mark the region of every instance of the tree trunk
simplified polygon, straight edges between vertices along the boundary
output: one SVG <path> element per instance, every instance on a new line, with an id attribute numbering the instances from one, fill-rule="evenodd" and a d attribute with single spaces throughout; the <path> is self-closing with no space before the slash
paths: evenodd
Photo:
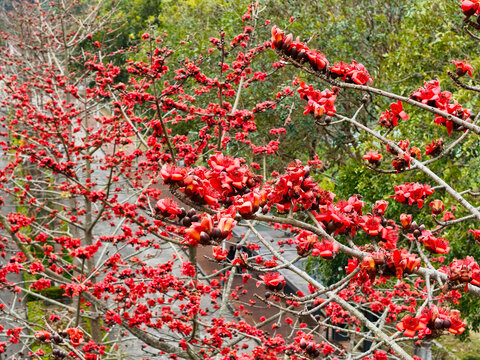
<path id="1" fill-rule="evenodd" d="M 414 352 L 414 356 L 415 355 L 419 357 L 423 360 L 432 360 L 432 340 L 425 340 L 420 343 L 420 344 L 415 346 Z"/>

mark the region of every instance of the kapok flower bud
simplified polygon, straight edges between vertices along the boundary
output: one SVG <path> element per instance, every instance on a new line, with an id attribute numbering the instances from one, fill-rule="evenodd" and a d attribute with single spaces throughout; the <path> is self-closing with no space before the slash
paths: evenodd
<path id="1" fill-rule="evenodd" d="M 409 228 L 412 223 L 412 220 L 413 218 L 411 214 L 401 214 L 400 216 L 400 220 L 403 227 L 405 229 Z"/>
<path id="2" fill-rule="evenodd" d="M 444 210 L 445 209 L 444 205 L 442 201 L 437 199 L 432 201 L 429 206 L 430 206 L 432 214 L 437 215 L 441 214 Z"/>

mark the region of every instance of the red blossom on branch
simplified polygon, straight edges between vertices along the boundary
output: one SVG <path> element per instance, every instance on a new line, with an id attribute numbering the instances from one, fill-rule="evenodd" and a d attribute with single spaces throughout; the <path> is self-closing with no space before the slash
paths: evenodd
<path id="1" fill-rule="evenodd" d="M 279 291 L 283 289 L 286 284 L 285 278 L 280 273 L 276 272 L 274 273 L 267 273 L 264 275 L 260 275 L 261 280 L 263 281 L 257 282 L 257 287 L 261 284 L 263 283 L 269 289 L 273 291 Z"/>
<path id="2" fill-rule="evenodd" d="M 416 204 L 420 210 L 423 206 L 423 204 L 426 197 L 433 194 L 434 190 L 430 186 L 426 184 L 423 185 L 418 183 L 406 183 L 401 185 L 395 186 L 395 195 L 390 196 L 397 201 L 411 205 Z"/>
<path id="3" fill-rule="evenodd" d="M 427 323 L 423 317 L 418 318 L 411 315 L 408 315 L 403 318 L 401 322 L 397 323 L 396 327 L 398 331 L 403 331 L 405 336 L 410 337 L 415 337 L 416 333 L 426 329 L 427 325 Z"/>
<path id="4" fill-rule="evenodd" d="M 455 60 L 451 60 L 450 63 L 454 63 L 456 68 L 456 71 L 457 75 L 461 77 L 468 73 L 469 76 L 472 77 L 472 73 L 473 69 L 472 65 L 468 63 L 465 61 Z M 478 2 L 477 5 L 478 7 Z"/>

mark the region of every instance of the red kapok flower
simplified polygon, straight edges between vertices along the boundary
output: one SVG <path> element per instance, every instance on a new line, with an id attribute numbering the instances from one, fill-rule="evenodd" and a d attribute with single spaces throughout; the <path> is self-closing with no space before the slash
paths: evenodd
<path id="1" fill-rule="evenodd" d="M 477 13 L 479 9 L 480 4 L 478 0 L 462 0 L 461 8 L 465 16 L 471 16 Z"/>
<path id="2" fill-rule="evenodd" d="M 402 331 L 404 331 L 404 335 L 408 337 L 415 337 L 416 332 L 419 331 L 423 330 L 427 327 L 427 323 L 425 322 L 423 318 L 418 318 L 414 317 L 411 315 L 406 315 L 401 321 L 401 322 L 396 325 L 397 330 Z"/>
<path id="3" fill-rule="evenodd" d="M 419 239 L 424 245 L 426 249 L 432 252 L 439 254 L 445 254 L 449 253 L 450 249 L 448 241 L 445 238 L 441 237 L 436 238 L 430 231 L 426 230 L 422 232 L 422 236 Z"/>
<path id="4" fill-rule="evenodd" d="M 429 205 L 430 208 L 433 215 L 438 215 L 442 213 L 445 209 L 445 207 L 442 201 L 437 199 L 435 200 L 433 200 Z"/>
<path id="5" fill-rule="evenodd" d="M 69 334 L 70 338 L 70 344 L 71 342 L 72 346 L 77 347 L 81 344 L 80 343 L 84 341 L 83 334 L 83 333 L 80 329 L 76 328 L 71 328 L 64 330 Z"/>
<path id="6" fill-rule="evenodd" d="M 425 145 L 425 151 L 426 155 L 432 156 L 436 156 L 440 155 L 443 150 L 444 139 L 437 139 L 435 140 L 433 140 L 432 143 Z"/>
<path id="7" fill-rule="evenodd" d="M 406 229 L 410 227 L 411 223 L 412 223 L 413 217 L 411 214 L 404 214 L 403 212 L 400 216 L 400 220 L 403 227 L 404 228 Z"/>
<path id="8" fill-rule="evenodd" d="M 279 291 L 283 289 L 283 288 L 286 284 L 286 282 L 284 278 L 280 273 L 276 272 L 274 273 L 267 273 L 259 277 L 263 280 L 262 282 L 258 282 L 257 285 L 258 286 L 262 283 L 264 283 L 268 289 L 272 290 L 273 291 Z"/>
<path id="9" fill-rule="evenodd" d="M 212 248 L 213 256 L 217 261 L 221 261 L 227 259 L 228 251 L 228 250 L 222 248 L 222 246 L 216 246 Z"/>
<path id="10" fill-rule="evenodd" d="M 394 187 L 395 191 L 395 195 L 390 196 L 401 203 L 407 203 L 410 205 L 417 204 L 418 208 L 422 208 L 423 206 L 424 199 L 428 196 L 434 193 L 434 189 L 432 189 L 429 185 L 425 184 L 424 185 L 417 183 L 406 183 Z"/>
<path id="11" fill-rule="evenodd" d="M 272 48 L 280 49 L 283 45 L 285 37 L 285 32 L 279 29 L 275 26 L 273 26 L 271 30 L 272 37 L 271 42 L 272 40 Z"/>
<path id="12" fill-rule="evenodd" d="M 373 214 L 382 216 L 384 215 L 389 203 L 388 201 L 383 200 L 379 200 L 378 202 L 377 200 L 373 207 Z"/>
<path id="13" fill-rule="evenodd" d="M 369 151 L 371 152 L 367 152 L 363 157 L 363 159 L 367 161 L 371 164 L 375 166 L 379 166 L 381 162 L 381 160 L 383 156 L 379 153 L 376 151 Z"/>
<path id="14" fill-rule="evenodd" d="M 393 158 L 391 162 L 394 169 L 398 172 L 403 171 L 411 166 L 410 165 L 412 158 L 409 153 L 402 153 L 400 154 L 394 158 Z"/>
<path id="15" fill-rule="evenodd" d="M 454 63 L 456 67 L 456 74 L 460 77 L 461 77 L 468 73 L 469 76 L 472 77 L 472 73 L 473 69 L 472 65 L 468 63 L 465 61 L 455 60 L 451 60 L 450 63 Z M 477 8 L 479 4 L 480 3 L 477 3 Z"/>
<path id="16" fill-rule="evenodd" d="M 451 324 L 449 328 L 448 329 L 449 332 L 456 335 L 459 334 L 463 333 L 465 330 L 465 323 L 461 321 L 460 316 L 460 312 L 457 310 L 452 310 L 449 317 L 447 318 L 450 320 Z"/>
<path id="17" fill-rule="evenodd" d="M 317 242 L 314 244 L 314 248 L 312 252 L 313 257 L 314 256 L 318 256 L 318 255 L 324 258 L 329 259 L 333 258 L 336 253 L 337 253 L 339 249 L 339 245 L 338 244 L 323 238 L 321 242 Z"/>
<path id="18" fill-rule="evenodd" d="M 480 243 L 480 230 L 476 229 L 477 230 L 469 230 L 468 233 L 472 233 L 476 242 L 479 243 Z"/>
<path id="19" fill-rule="evenodd" d="M 229 217 L 223 217 L 219 220 L 218 225 L 218 229 L 220 230 L 221 234 L 220 238 L 224 239 L 229 235 L 237 223 L 233 218 Z"/>
<path id="20" fill-rule="evenodd" d="M 403 106 L 401 101 L 400 100 L 396 103 L 392 103 L 390 104 L 391 110 L 394 116 L 401 118 L 403 120 L 408 120 L 409 118 L 408 114 L 403 110 Z"/>
<path id="21" fill-rule="evenodd" d="M 359 224 L 366 233 L 373 236 L 379 235 L 383 228 L 381 224 L 381 217 L 379 216 L 374 216 L 370 214 L 369 214 L 362 216 L 359 220 Z"/>
<path id="22" fill-rule="evenodd" d="M 156 204 L 155 209 L 161 216 L 174 218 L 182 212 L 178 207 L 178 206 L 177 202 L 171 199 L 163 198 L 165 199 L 160 199 Z"/>

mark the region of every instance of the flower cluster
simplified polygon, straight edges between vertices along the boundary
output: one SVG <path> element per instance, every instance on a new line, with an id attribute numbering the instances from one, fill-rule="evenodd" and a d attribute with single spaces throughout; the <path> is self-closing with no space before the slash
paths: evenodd
<path id="1" fill-rule="evenodd" d="M 316 342 L 311 340 L 309 336 L 303 336 L 298 342 L 298 347 L 306 353 L 309 358 L 318 358 L 321 354 L 326 355 L 334 352 L 334 349 L 328 344 L 324 342 L 317 344 Z"/>
<path id="2" fill-rule="evenodd" d="M 446 268 L 444 267 L 439 270 L 446 272 L 450 281 L 455 282 L 465 283 L 465 289 L 467 289 L 469 283 L 473 285 L 480 286 L 480 267 L 477 263 L 472 256 L 468 256 L 464 259 L 459 260 L 455 260 Z"/>
<path id="3" fill-rule="evenodd" d="M 433 194 L 434 190 L 430 186 L 426 184 L 412 183 L 406 183 L 394 187 L 395 191 L 395 195 L 390 196 L 395 200 L 409 205 L 416 204 L 419 209 L 423 207 L 424 201 L 426 197 Z"/>
<path id="4" fill-rule="evenodd" d="M 402 250 L 398 249 L 388 252 L 381 248 L 379 251 L 372 253 L 368 256 L 364 257 L 360 265 L 362 270 L 366 271 L 370 278 L 375 278 L 376 275 L 380 275 L 385 277 L 396 276 L 400 280 L 404 274 L 412 274 L 420 265 L 420 258 L 418 258 L 416 254 L 411 254 L 405 249 Z M 351 272 L 352 268 L 350 263 L 347 271 Z M 354 264 L 356 265 L 356 260 L 354 260 Z"/>
<path id="5" fill-rule="evenodd" d="M 461 105 L 454 99 L 452 103 L 452 94 L 447 91 L 442 91 L 438 79 L 436 79 L 424 83 L 424 86 L 419 88 L 410 95 L 410 98 L 436 108 L 461 119 L 467 121 L 471 114 L 471 110 L 467 109 L 463 109 Z M 451 135 L 453 130 L 462 130 L 460 125 L 437 114 L 436 113 L 434 122 L 438 125 L 442 125 L 446 126 L 448 134 Z"/>
<path id="6" fill-rule="evenodd" d="M 421 338 L 431 335 L 435 332 L 440 335 L 445 330 L 453 334 L 462 334 L 465 330 L 465 323 L 461 321 L 459 310 L 452 310 L 450 311 L 432 304 L 430 307 L 423 310 L 419 316 L 414 317 L 410 315 L 403 317 L 402 321 L 398 323 L 396 327 L 398 331 L 403 331 L 405 336 L 410 337 L 414 337 L 418 331 L 418 337 Z"/>
<path id="7" fill-rule="evenodd" d="M 318 209 L 319 206 L 327 204 L 333 200 L 335 194 L 321 190 L 317 183 L 313 179 L 310 175 L 310 167 L 303 165 L 301 161 L 295 160 L 288 165 L 284 174 L 279 176 L 276 181 L 271 184 L 271 188 L 266 195 L 269 200 L 269 205 L 276 204 L 278 211 L 283 212 L 288 212 L 293 205 L 292 211 L 298 211 L 300 206 L 306 209 Z"/>
<path id="8" fill-rule="evenodd" d="M 163 217 L 167 217 L 174 218 L 181 214 L 185 212 L 185 209 L 180 209 L 178 206 L 177 202 L 172 199 L 171 199 L 163 198 L 165 199 L 161 199 L 156 203 L 155 210 L 156 212 Z"/>
<path id="9" fill-rule="evenodd" d="M 318 50 L 310 49 L 297 38 L 295 41 L 292 34 L 287 35 L 275 26 L 273 26 L 271 31 L 272 33 L 272 48 L 290 57 L 294 60 L 301 62 L 307 62 L 314 71 L 326 72 L 332 79 L 340 77 L 343 81 L 353 83 L 360 85 L 368 85 L 373 81 L 364 65 L 352 60 L 351 64 L 340 62 L 336 62 L 333 66 L 328 67 L 329 63 L 325 56 Z"/>
<path id="10" fill-rule="evenodd" d="M 390 108 L 383 112 L 380 117 L 379 124 L 384 127 L 390 129 L 397 126 L 399 118 L 403 120 L 408 120 L 409 118 L 408 114 L 403 110 L 403 106 L 400 100 L 396 103 L 391 103 Z"/>
<path id="11" fill-rule="evenodd" d="M 326 89 L 322 91 L 314 90 L 312 85 L 308 86 L 302 81 L 298 90 L 297 90 L 300 95 L 300 98 L 308 102 L 305 108 L 304 114 L 313 113 L 315 118 L 315 119 L 319 119 L 323 114 L 332 115 L 336 114 L 335 102 L 336 98 L 339 88 L 334 87 L 332 90 Z"/>
<path id="12" fill-rule="evenodd" d="M 183 224 L 190 224 L 188 228 L 185 231 L 185 242 L 191 245 L 207 245 L 211 243 L 220 241 L 228 237 L 237 223 L 234 219 L 235 215 L 235 208 L 233 206 L 225 212 L 220 212 L 215 215 L 217 226 L 215 226 L 214 218 L 208 214 L 204 214 L 200 216 L 196 214 L 195 210 L 191 209 L 183 220 Z M 188 222 L 184 220 L 188 218 Z"/>
<path id="13" fill-rule="evenodd" d="M 322 239 L 322 241 L 319 241 L 317 235 L 311 233 L 307 231 L 301 231 L 297 237 L 295 242 L 297 249 L 297 254 L 300 256 L 306 256 L 310 254 L 314 256 L 320 256 L 324 258 L 329 259 L 333 258 L 339 249 L 339 245 L 335 242 L 326 239 Z"/>
<path id="14" fill-rule="evenodd" d="M 388 201 L 381 201 L 377 201 L 373 207 L 372 214 L 367 214 L 359 217 L 357 223 L 366 233 L 372 236 L 377 236 L 386 241 L 381 243 L 385 249 L 395 249 L 398 239 L 398 228 L 393 220 L 388 220 L 383 217 L 388 206 Z"/>
<path id="15" fill-rule="evenodd" d="M 364 65 L 352 60 L 352 64 L 348 64 L 343 62 L 336 62 L 333 66 L 329 68 L 332 78 L 341 77 L 343 81 L 347 82 L 351 82 L 355 83 L 359 85 L 370 85 L 373 81 Z"/>
<path id="16" fill-rule="evenodd" d="M 200 204 L 206 204 L 214 207 L 218 207 L 221 201 L 227 204 L 233 201 L 232 197 L 240 196 L 244 194 L 250 194 L 255 187 L 259 184 L 260 177 L 255 175 L 244 163 L 244 159 L 228 157 L 218 152 L 208 158 L 209 169 L 202 167 L 196 167 L 192 169 L 177 166 L 169 164 L 165 164 L 162 168 L 160 173 L 166 185 L 176 186 L 192 200 Z M 171 203 L 165 203 L 165 199 L 158 205 L 160 210 L 166 215 L 174 213 L 179 213 Z"/>
<path id="17" fill-rule="evenodd" d="M 371 214 L 368 214 L 361 217 L 358 222 L 362 229 L 368 234 L 372 236 L 377 236 L 386 241 L 381 243 L 386 249 L 395 249 L 398 239 L 397 227 L 393 221 L 391 220 L 388 221 L 380 216 L 376 216 Z"/>
<path id="18" fill-rule="evenodd" d="M 82 331 L 80 329 L 76 328 L 69 328 L 64 331 L 70 336 L 70 342 L 72 346 L 77 347 L 84 341 L 84 335 Z"/>
<path id="19" fill-rule="evenodd" d="M 421 159 L 421 150 L 414 146 L 410 147 L 410 143 L 408 139 L 399 141 L 397 145 L 404 152 L 398 153 L 394 148 L 387 145 L 386 150 L 395 156 L 391 161 L 392 167 L 398 172 L 404 171 L 409 168 L 413 158 Z"/>
<path id="20" fill-rule="evenodd" d="M 358 228 L 359 219 L 362 214 L 362 208 L 364 204 L 359 195 L 355 195 L 346 200 L 339 200 L 336 204 L 332 204 L 333 196 L 325 205 L 319 206 L 318 210 L 312 212 L 318 222 L 323 225 L 327 233 L 332 234 L 346 233 L 348 230 L 353 237 Z"/>
<path id="21" fill-rule="evenodd" d="M 76 257 L 81 259 L 84 260 L 92 258 L 98 250 L 101 247 L 102 243 L 101 241 L 98 241 L 91 245 L 85 246 L 83 246 L 75 249 L 69 254 L 73 257 Z"/>

